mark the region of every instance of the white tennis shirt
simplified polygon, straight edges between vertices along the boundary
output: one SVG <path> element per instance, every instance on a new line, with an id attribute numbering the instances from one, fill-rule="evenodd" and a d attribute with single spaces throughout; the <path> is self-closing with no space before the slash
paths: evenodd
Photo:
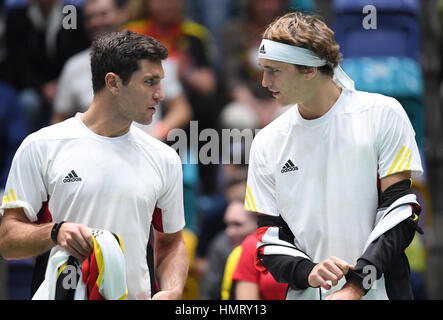
<path id="1" fill-rule="evenodd" d="M 94 133 L 85 126 L 78 115 L 65 121 L 42 129 L 28 136 L 18 150 L 14 158 L 6 185 L 1 214 L 4 208 L 22 207 L 31 222 L 38 221 L 44 210 L 48 210 L 54 222 L 63 220 L 84 224 L 92 228 L 104 229 L 119 234 L 123 242 L 126 264 L 128 291 L 128 299 L 146 299 L 150 297 L 150 277 L 146 256 L 146 251 L 152 218 L 155 208 L 159 209 L 156 224 L 160 231 L 171 233 L 181 230 L 185 223 L 184 219 L 181 160 L 173 149 L 132 125 L 127 134 L 114 138 L 101 136 Z"/>
<path id="2" fill-rule="evenodd" d="M 253 211 L 275 216 L 281 215 L 288 225 L 295 237 L 296 245 L 310 257 L 313 262 L 320 262 L 330 257 L 335 256 L 355 265 L 356 261 L 362 254 L 365 243 L 374 226 L 378 204 L 377 180 L 395 173 L 411 170 L 413 178 L 419 176 L 423 171 L 412 125 L 401 105 L 395 99 L 377 94 L 344 89 L 332 108 L 320 118 L 312 120 L 303 119 L 295 105 L 259 132 L 256 136 L 251 147 L 245 206 L 246 210 Z M 375 298 L 383 296 L 383 292 L 377 293 L 372 289 L 367 298 Z M 333 290 L 339 289 L 342 285 L 337 285 Z"/>

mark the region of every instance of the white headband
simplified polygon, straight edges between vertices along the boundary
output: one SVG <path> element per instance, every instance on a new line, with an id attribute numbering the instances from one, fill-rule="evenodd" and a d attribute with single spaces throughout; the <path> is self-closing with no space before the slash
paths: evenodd
<path id="1" fill-rule="evenodd" d="M 266 39 L 263 39 L 259 48 L 258 58 L 260 58 L 277 61 L 305 66 L 320 67 L 328 64 L 328 62 L 319 58 L 315 53 L 310 50 L 303 48 L 278 42 Z M 351 90 L 355 90 L 354 86 L 354 82 L 344 71 L 339 65 L 333 69 L 334 75 L 334 79 L 340 86 Z"/>

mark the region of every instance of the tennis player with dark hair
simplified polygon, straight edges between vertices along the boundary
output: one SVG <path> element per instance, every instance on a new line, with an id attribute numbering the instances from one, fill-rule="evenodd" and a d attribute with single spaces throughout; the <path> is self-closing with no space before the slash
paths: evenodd
<path id="1" fill-rule="evenodd" d="M 378 94 L 356 91 L 353 82 L 339 66 L 340 58 L 339 48 L 334 39 L 334 33 L 317 17 L 294 12 L 284 15 L 270 24 L 264 33 L 258 56 L 264 71 L 262 83 L 283 106 L 292 105 L 290 109 L 259 132 L 252 143 L 245 203 L 247 209 L 258 213 L 258 260 L 260 265 L 270 271 L 277 281 L 290 284 L 286 299 L 412 299 L 409 265 L 404 252 L 416 233 L 420 207 L 411 189 L 411 176 L 416 177 L 423 173 L 413 128 L 402 106 L 393 98 Z"/>
<path id="2" fill-rule="evenodd" d="M 164 93 L 160 82 L 164 75 L 161 61 L 167 58 L 169 52 L 162 44 L 153 38 L 127 31 L 107 34 L 94 41 L 91 50 L 91 63 L 94 98 L 88 110 L 62 122 L 42 129 L 28 136 L 17 151 L 8 177 L 2 207 L 3 218 L 0 228 L 0 252 L 6 259 L 19 259 L 43 255 L 57 244 L 82 262 L 92 251 L 92 240 L 90 228 L 104 229 L 118 234 L 122 239 L 126 263 L 128 299 L 180 299 L 188 271 L 188 257 L 182 234 L 184 223 L 181 161 L 174 150 L 132 125 L 133 121 L 143 124 L 149 124 Z M 154 250 L 155 262 L 149 244 L 151 223 L 155 229 Z M 44 258 L 39 258 L 36 266 L 45 269 Z M 154 278 L 158 281 L 158 292 Z"/>

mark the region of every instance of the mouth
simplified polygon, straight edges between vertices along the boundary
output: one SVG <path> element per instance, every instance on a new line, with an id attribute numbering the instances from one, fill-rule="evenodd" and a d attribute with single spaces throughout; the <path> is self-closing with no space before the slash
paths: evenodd
<path id="1" fill-rule="evenodd" d="M 148 109 L 154 112 L 156 112 L 156 110 L 158 106 L 157 105 L 155 106 L 148 107 Z"/>
<path id="2" fill-rule="evenodd" d="M 275 98 L 281 93 L 279 91 L 271 91 L 273 97 Z"/>

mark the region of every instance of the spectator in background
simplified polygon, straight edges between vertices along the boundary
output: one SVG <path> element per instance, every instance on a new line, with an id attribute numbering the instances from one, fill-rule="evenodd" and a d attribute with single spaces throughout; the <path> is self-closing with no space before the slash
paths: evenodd
<path id="1" fill-rule="evenodd" d="M 226 21 L 232 18 L 239 9 L 243 1 L 231 0 L 184 0 L 186 7 L 186 11 L 190 18 L 208 28 L 214 38 L 218 53 L 220 50 L 220 36 L 222 28 Z M 217 54 L 217 60 L 215 63 L 216 70 L 219 71 L 220 67 L 220 62 L 224 58 Z"/>
<path id="2" fill-rule="evenodd" d="M 238 259 L 234 259 L 233 263 L 236 264 L 232 278 L 233 283 L 232 288 L 233 295 L 230 299 L 243 300 L 285 300 L 288 285 L 284 283 L 278 283 L 269 272 L 264 273 L 260 271 L 255 267 L 256 259 L 256 253 L 257 239 L 255 233 L 250 235 L 243 241 Z"/>
<path id="3" fill-rule="evenodd" d="M 218 101 L 217 97 L 218 89 L 216 74 L 212 68 L 215 51 L 211 35 L 208 30 L 201 25 L 185 18 L 182 0 L 146 0 L 145 5 L 146 19 L 131 22 L 124 28 L 143 34 L 151 36 L 164 43 L 170 53 L 170 58 L 178 62 L 178 74 L 193 110 L 193 119 L 198 121 L 199 130 L 216 127 Z M 210 194 L 216 191 L 216 165 L 199 165 L 200 178 L 203 192 Z"/>
<path id="4" fill-rule="evenodd" d="M 226 128 L 262 128 L 275 118 L 281 111 L 276 102 L 272 97 L 267 89 L 262 87 L 261 82 L 262 72 L 258 65 L 257 51 L 261 41 L 264 27 L 287 9 L 288 0 L 247 0 L 245 10 L 243 14 L 226 23 L 223 30 L 221 40 L 221 51 L 223 67 L 223 76 L 231 101 L 224 109 L 221 114 L 222 125 Z"/>
<path id="5" fill-rule="evenodd" d="M 250 213 L 244 210 L 243 202 L 239 200 L 235 200 L 229 204 L 226 210 L 224 218 L 226 229 L 218 234 L 212 242 L 208 251 L 208 268 L 201 282 L 200 295 L 200 299 L 207 300 L 217 300 L 221 298 L 221 288 L 225 264 L 230 252 L 236 247 L 241 244 L 246 237 L 254 232 L 257 226 L 256 221 L 256 215 Z"/>
<path id="6" fill-rule="evenodd" d="M 146 11 L 145 6 L 145 0 L 129 0 L 128 3 L 127 7 L 128 17 L 128 21 L 135 21 L 144 19 L 145 17 L 144 11 Z"/>
<path id="7" fill-rule="evenodd" d="M 57 88 L 57 80 L 63 65 L 69 57 L 89 46 L 89 40 L 81 25 L 82 17 L 80 10 L 77 10 L 77 25 L 71 29 L 64 29 L 62 22 L 64 17 L 62 0 L 29 0 L 25 7 L 12 9 L 7 12 L 6 35 L 6 44 L 8 56 L 8 62 L 14 72 L 10 75 L 10 83 L 19 91 L 20 101 L 31 131 L 35 131 L 49 122 L 51 114 L 51 110 Z"/>
<path id="8" fill-rule="evenodd" d="M 215 75 L 211 67 L 211 52 L 212 48 L 211 37 L 208 31 L 203 26 L 192 21 L 187 20 L 183 15 L 183 9 L 181 0 L 147 0 L 146 5 L 147 15 L 146 19 L 129 23 L 126 27 L 127 29 L 152 36 L 157 39 L 163 40 L 171 54 L 170 58 L 174 58 L 179 61 L 180 71 L 180 78 L 187 86 L 201 94 L 207 95 L 213 93 L 216 89 L 216 80 Z"/>

